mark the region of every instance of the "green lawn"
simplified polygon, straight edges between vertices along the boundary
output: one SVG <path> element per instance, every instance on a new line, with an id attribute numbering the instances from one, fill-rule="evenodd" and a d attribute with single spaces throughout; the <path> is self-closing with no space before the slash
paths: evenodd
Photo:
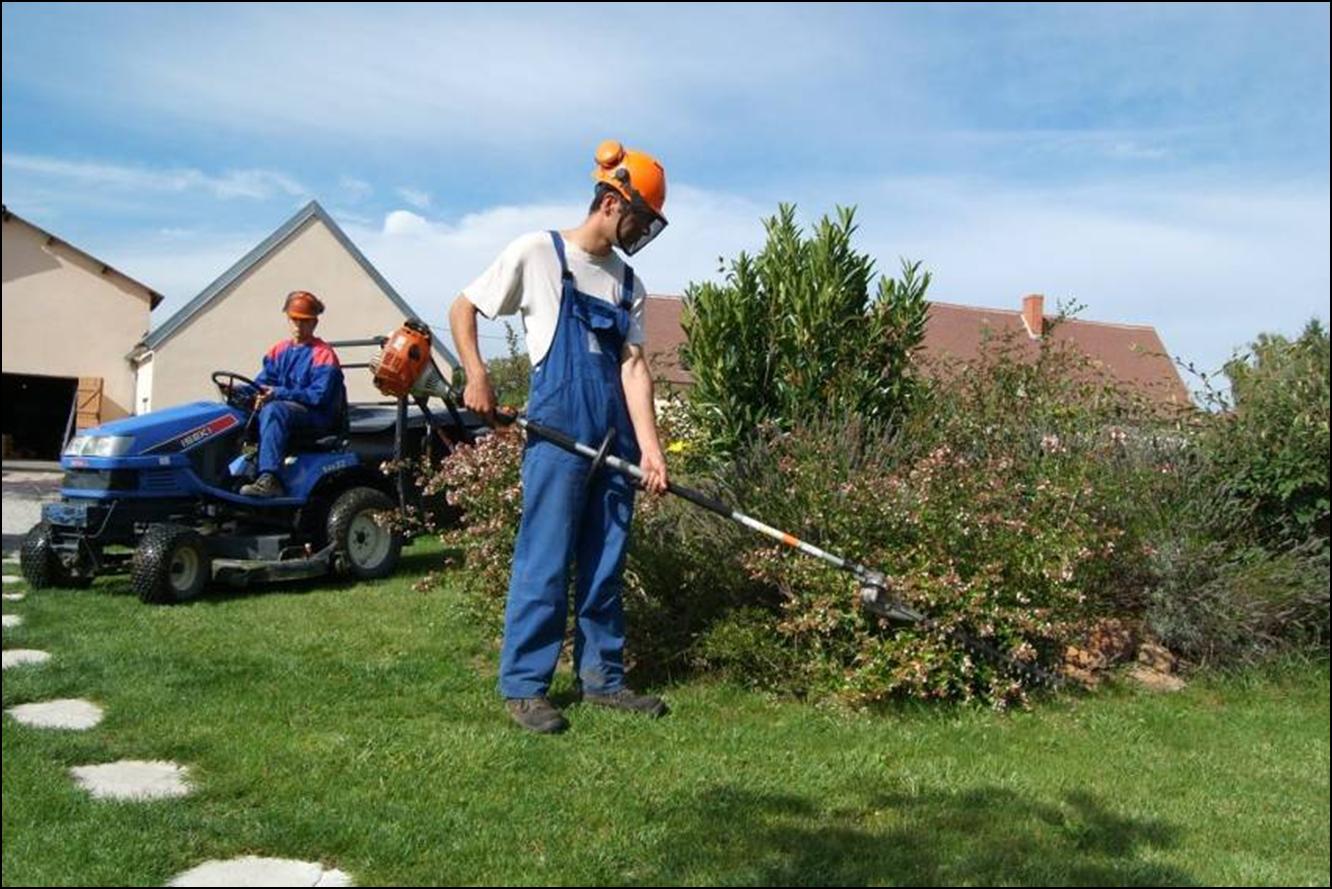
<path id="1" fill-rule="evenodd" d="M 381 583 L 278 588 L 242 595 L 218 591 L 195 605 L 169 608 L 142 606 L 121 583 L 103 579 L 90 591 L 48 591 L 4 607 L 27 622 L 5 633 L 5 646 L 50 650 L 50 664 L 5 672 L 4 706 L 59 697 L 89 697 L 108 711 L 101 726 L 81 734 L 32 729 L 3 719 L 3 880 L 5 885 L 158 884 L 206 859 L 252 854 L 314 860 L 348 871 L 360 884 L 771 884 L 1326 885 L 1329 880 L 1329 674 L 1326 664 L 1291 666 L 1224 680 L 1196 681 L 1182 694 L 1159 696 L 1125 688 L 1010 715 L 970 709 L 907 709 L 877 717 L 770 698 L 702 680 L 663 689 L 675 712 L 658 722 L 573 705 L 567 735 L 537 738 L 511 726 L 494 696 L 494 644 L 468 623 L 453 592 L 414 593 L 410 583 L 441 557 L 433 543 L 410 549 L 398 577 Z M 68 767 L 125 758 L 170 759 L 191 767 L 198 790 L 187 799 L 138 804 L 94 802 L 70 783 Z"/>

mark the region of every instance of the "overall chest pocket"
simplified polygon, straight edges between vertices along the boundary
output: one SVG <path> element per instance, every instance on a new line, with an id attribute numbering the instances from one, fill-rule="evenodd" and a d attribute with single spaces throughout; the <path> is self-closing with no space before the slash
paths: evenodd
<path id="1" fill-rule="evenodd" d="M 628 333 L 630 320 L 627 312 L 618 307 L 610 305 L 601 300 L 576 294 L 572 307 L 572 314 L 586 332 L 588 352 L 610 355 L 618 363 L 619 354 Z"/>

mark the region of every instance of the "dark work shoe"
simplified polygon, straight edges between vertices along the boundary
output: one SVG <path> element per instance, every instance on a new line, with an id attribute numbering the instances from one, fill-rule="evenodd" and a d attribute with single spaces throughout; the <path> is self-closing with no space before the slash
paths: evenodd
<path id="1" fill-rule="evenodd" d="M 275 474 L 266 472 L 260 475 L 255 482 L 242 486 L 239 493 L 244 496 L 248 496 L 265 498 L 282 496 L 285 492 L 282 483 Z"/>
<path id="2" fill-rule="evenodd" d="M 653 718 L 658 718 L 667 714 L 668 710 L 666 705 L 659 697 L 637 693 L 625 687 L 613 692 L 601 695 L 595 694 L 584 691 L 582 697 L 585 702 L 614 709 L 640 713 Z"/>
<path id="3" fill-rule="evenodd" d="M 559 710 L 552 705 L 545 696 L 528 698 L 514 698 L 506 699 L 505 705 L 510 716 L 516 723 L 524 728 L 537 733 L 550 734 L 563 732 L 569 725 Z"/>

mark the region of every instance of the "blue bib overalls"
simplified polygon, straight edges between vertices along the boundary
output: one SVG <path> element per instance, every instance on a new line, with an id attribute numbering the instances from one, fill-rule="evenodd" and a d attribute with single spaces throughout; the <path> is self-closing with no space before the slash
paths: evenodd
<path id="1" fill-rule="evenodd" d="M 624 686 L 624 622 L 621 579 L 633 509 L 634 489 L 623 475 L 606 470 L 589 477 L 590 460 L 532 436 L 526 447 L 522 467 L 523 513 L 517 538 L 507 602 L 499 687 L 505 698 L 527 698 L 546 694 L 555 670 L 565 631 L 569 564 L 576 564 L 573 669 L 587 693 L 608 694 Z M 577 290 L 566 259 L 561 235 L 551 232 L 561 267 L 561 297 L 556 331 L 548 353 L 532 370 L 528 417 L 597 447 L 612 432 L 611 453 L 635 463 L 640 458 L 620 378 L 620 357 L 629 329 L 633 290 L 633 270 L 626 267 L 618 306 Z"/>

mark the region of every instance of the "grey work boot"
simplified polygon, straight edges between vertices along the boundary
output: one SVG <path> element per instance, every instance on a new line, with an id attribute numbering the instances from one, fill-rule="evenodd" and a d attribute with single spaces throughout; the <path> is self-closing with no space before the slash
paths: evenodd
<path id="1" fill-rule="evenodd" d="M 506 699 L 505 705 L 509 715 L 516 723 L 524 728 L 537 733 L 550 734 L 563 732 L 569 725 L 559 710 L 552 705 L 545 696 L 529 698 L 514 698 Z"/>
<path id="2" fill-rule="evenodd" d="M 606 694 L 595 694 L 584 691 L 581 696 L 585 702 L 614 709 L 644 714 L 652 718 L 658 718 L 665 715 L 669 712 L 665 703 L 659 697 L 637 693 L 627 687 L 623 687 L 616 691 Z"/>
<path id="3" fill-rule="evenodd" d="M 239 493 L 244 496 L 268 498 L 282 496 L 285 492 L 280 480 L 274 473 L 266 472 L 261 474 L 255 482 L 242 486 Z"/>

